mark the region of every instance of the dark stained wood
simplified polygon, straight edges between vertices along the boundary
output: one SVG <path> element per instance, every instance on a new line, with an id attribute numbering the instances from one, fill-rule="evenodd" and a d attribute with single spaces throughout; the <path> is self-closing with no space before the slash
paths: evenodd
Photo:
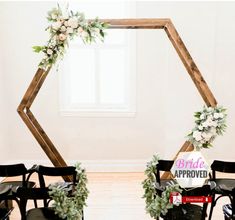
<path id="1" fill-rule="evenodd" d="M 35 86 L 33 91 L 31 92 L 30 97 L 28 100 L 28 101 L 25 107 L 28 109 L 30 108 L 39 91 L 45 80 L 51 68 L 50 67 L 47 71 L 43 71 L 41 74 L 41 76 L 39 80 L 38 80 L 36 85 Z"/>
<path id="2" fill-rule="evenodd" d="M 22 100 L 19 105 L 17 109 L 18 112 L 22 111 L 26 108 L 25 107 L 29 100 L 29 98 L 31 95 L 36 86 L 44 71 L 45 70 L 43 70 L 39 68 L 33 78 L 26 92 L 25 91 L 25 95 L 23 96 Z"/>
<path id="3" fill-rule="evenodd" d="M 203 77 L 179 35 L 170 19 L 106 19 L 100 20 L 110 24 L 109 28 L 114 29 L 164 29 L 169 39 L 172 44 L 185 67 L 187 71 L 194 83 L 200 94 L 207 106 L 211 106 L 213 107 L 217 105 L 217 102 Z M 66 166 L 65 161 L 38 122 L 30 110 L 30 108 L 34 101 L 50 70 L 50 68 L 45 71 L 39 68 L 36 73 L 23 98 L 19 105 L 17 110 L 19 114 L 25 123 L 48 157 L 55 166 Z M 193 149 L 193 145 L 186 141 L 176 155 L 177 156 L 179 152 L 192 151 Z M 169 174 L 164 173 L 162 178 L 170 178 Z"/>

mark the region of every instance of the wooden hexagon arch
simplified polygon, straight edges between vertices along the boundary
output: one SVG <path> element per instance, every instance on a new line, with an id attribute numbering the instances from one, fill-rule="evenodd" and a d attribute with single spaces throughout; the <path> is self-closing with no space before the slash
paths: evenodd
<path id="1" fill-rule="evenodd" d="M 174 47 L 177 53 L 184 65 L 187 71 L 194 83 L 200 94 L 207 106 L 215 107 L 217 103 L 215 98 L 209 88 L 207 84 L 189 53 L 183 42 L 170 19 L 105 19 L 101 22 L 106 22 L 110 24 L 109 28 L 114 29 L 164 29 L 170 41 Z M 31 111 L 30 108 L 47 76 L 51 68 L 44 70 L 39 68 L 36 73 L 31 82 L 22 100 L 19 105 L 17 110 L 24 122 L 44 151 L 53 164 L 53 165 L 58 167 L 67 165 L 63 158 L 56 148 Z M 189 151 L 193 150 L 192 144 L 186 141 L 178 152 Z M 165 178 L 169 178 L 169 174 L 164 173 L 162 177 Z"/>

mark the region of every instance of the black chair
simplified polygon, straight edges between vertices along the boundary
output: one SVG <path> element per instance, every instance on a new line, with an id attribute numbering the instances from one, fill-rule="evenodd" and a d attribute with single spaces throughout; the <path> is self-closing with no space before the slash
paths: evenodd
<path id="1" fill-rule="evenodd" d="M 16 192 L 16 196 L 19 198 L 20 202 L 21 220 L 34 220 L 38 219 L 43 220 L 62 220 L 55 213 L 53 209 L 49 207 L 48 206 L 48 205 L 50 201 L 49 199 L 48 188 L 29 188 L 19 187 Z M 42 200 L 47 202 L 46 207 L 42 207 L 38 208 L 38 207 L 27 210 L 27 204 L 28 200 Z"/>
<path id="2" fill-rule="evenodd" d="M 231 200 L 231 204 L 227 204 L 223 206 L 223 211 L 225 220 L 235 220 L 235 188 L 233 188 L 232 191 L 230 199 Z"/>
<path id="3" fill-rule="evenodd" d="M 233 174 L 231 173 L 235 173 L 235 162 L 220 161 L 216 160 L 211 164 L 212 175 L 210 179 L 210 180 L 215 186 L 213 190 L 212 191 L 212 201 L 210 210 L 209 219 L 210 220 L 212 219 L 212 215 L 214 207 L 216 206 L 216 202 L 222 197 L 227 196 L 231 199 L 230 195 L 231 193 L 232 188 L 234 188 L 235 186 L 235 179 L 227 178 L 217 178 L 216 173 L 217 172 L 228 173 Z M 230 192 L 227 190 L 230 189 Z M 216 196 L 216 195 L 218 195 L 217 199 Z"/>
<path id="4" fill-rule="evenodd" d="M 1 183 L 2 186 L 10 186 L 11 189 L 9 193 L 2 196 L 2 200 L 6 201 L 5 202 L 5 206 L 10 209 L 11 203 L 9 206 L 9 201 L 13 200 L 17 202 L 17 203 L 19 206 L 18 201 L 15 195 L 16 188 L 20 186 L 22 187 L 26 187 L 31 188 L 35 186 L 35 182 L 29 181 L 28 180 L 31 175 L 34 171 L 34 169 L 33 168 L 29 169 L 26 168 L 24 164 L 20 163 L 21 164 L 2 165 L 0 165 L 0 177 L 20 177 L 21 175 L 21 180 L 17 181 L 8 181 L 8 180 Z"/>
<path id="5" fill-rule="evenodd" d="M 77 178 L 77 174 L 76 169 L 74 166 L 60 167 L 51 167 L 39 165 L 35 168 L 36 173 L 37 172 L 39 180 L 40 188 L 44 188 L 49 186 L 50 185 L 46 183 L 46 177 L 50 176 L 51 177 L 62 177 L 64 176 L 71 177 L 72 181 L 73 182 L 61 182 L 61 185 L 63 185 L 63 187 L 69 188 L 69 193 L 72 193 L 72 190 L 71 185 L 74 186 L 76 185 L 78 181 Z M 44 206 L 47 207 L 47 202 L 45 199 L 44 204 Z"/>
<path id="6" fill-rule="evenodd" d="M 156 192 L 161 195 L 162 191 L 164 190 L 168 183 L 173 181 L 175 180 L 169 179 L 161 179 L 161 173 L 164 172 L 170 172 L 171 169 L 173 165 L 174 161 L 172 160 L 159 160 L 157 165 L 156 166 L 156 170 L 154 174 L 155 174 L 156 182 Z"/>
<path id="7" fill-rule="evenodd" d="M 74 166 L 60 167 L 51 167 L 39 165 L 35 168 L 35 170 L 38 174 L 39 181 L 41 189 L 42 188 L 44 188 L 48 186 L 48 184 L 46 184 L 46 179 L 44 178 L 49 176 L 52 177 L 62 177 L 66 176 L 67 177 L 71 177 L 72 181 L 73 182 L 63 182 L 61 183 L 63 187 L 68 189 L 68 192 L 70 196 L 72 196 L 73 187 L 77 184 L 79 180 L 78 178 L 77 180 L 77 172 L 75 167 Z M 47 207 L 48 205 L 48 204 L 47 200 L 44 200 L 44 207 Z M 84 215 L 83 213 L 82 219 L 84 219 Z M 74 186 L 72 187 L 70 186 Z"/>
<path id="8" fill-rule="evenodd" d="M 198 205 L 189 203 L 184 203 L 186 204 L 181 204 L 178 206 L 174 206 L 171 210 L 170 208 L 165 216 L 160 216 L 165 220 L 205 220 L 206 216 L 206 212 L 208 203 L 203 203 L 203 206 Z M 211 192 L 210 187 L 209 185 L 205 185 L 202 187 L 195 188 L 183 190 L 181 194 L 183 196 L 209 196 Z"/>

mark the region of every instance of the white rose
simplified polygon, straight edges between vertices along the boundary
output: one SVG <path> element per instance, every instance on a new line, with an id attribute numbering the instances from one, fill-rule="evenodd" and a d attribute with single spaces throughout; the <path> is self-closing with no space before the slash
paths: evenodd
<path id="1" fill-rule="evenodd" d="M 51 17 L 52 19 L 56 19 L 57 18 L 57 14 L 53 13 L 52 12 Z"/>
<path id="2" fill-rule="evenodd" d="M 59 21 L 58 21 L 54 23 L 53 22 L 52 27 L 53 29 L 57 30 L 61 27 L 62 23 Z"/>
<path id="3" fill-rule="evenodd" d="M 47 49 L 47 53 L 48 55 L 52 55 L 53 54 L 53 50 L 49 49 Z"/>
<path id="4" fill-rule="evenodd" d="M 66 33 L 69 34 L 73 33 L 73 28 L 69 27 L 68 26 Z"/>
<path id="5" fill-rule="evenodd" d="M 201 120 L 204 120 L 205 119 L 205 115 L 203 114 L 201 114 L 200 117 Z"/>
<path id="6" fill-rule="evenodd" d="M 198 141 L 202 140 L 202 136 L 200 131 L 194 131 L 193 134 L 193 139 L 194 137 L 196 141 Z"/>
<path id="7" fill-rule="evenodd" d="M 203 130 L 203 126 L 199 125 L 198 128 L 199 130 Z"/>
<path id="8" fill-rule="evenodd" d="M 211 124 L 212 127 L 217 127 L 218 124 L 217 121 L 212 121 Z"/>
<path id="9" fill-rule="evenodd" d="M 205 144 L 207 141 L 204 139 L 203 138 L 200 142 L 201 144 Z"/>
<path id="10" fill-rule="evenodd" d="M 224 114 L 223 113 L 219 113 L 219 118 L 224 118 Z"/>
<path id="11" fill-rule="evenodd" d="M 64 21 L 64 18 L 60 18 L 59 21 L 62 23 L 64 23 L 65 19 Z"/>
<path id="12" fill-rule="evenodd" d="M 212 135 L 213 136 L 217 135 L 216 134 L 216 128 L 212 127 L 210 130 L 210 132 Z"/>
<path id="13" fill-rule="evenodd" d="M 67 36 L 64 34 L 59 34 L 58 38 L 60 38 L 58 39 L 62 41 L 66 40 Z"/>
<path id="14" fill-rule="evenodd" d="M 82 37 L 85 38 L 89 35 L 88 34 L 86 31 L 83 31 L 81 34 Z"/>
<path id="15" fill-rule="evenodd" d="M 66 27 L 69 26 L 68 23 L 68 21 L 65 21 L 64 24 Z"/>
<path id="16" fill-rule="evenodd" d="M 220 113 L 214 113 L 214 115 L 213 115 L 215 119 L 216 119 L 220 118 Z"/>
<path id="17" fill-rule="evenodd" d="M 202 123 L 202 126 L 205 128 L 209 126 L 208 121 L 206 121 Z"/>
<path id="18" fill-rule="evenodd" d="M 63 26 L 60 28 L 61 32 L 66 32 L 66 28 L 67 27 Z"/>
<path id="19" fill-rule="evenodd" d="M 207 123 L 209 126 L 212 126 L 213 122 L 210 118 L 209 120 L 208 118 Z"/>
<path id="20" fill-rule="evenodd" d="M 213 119 L 213 118 L 210 114 L 207 119 L 210 121 L 214 120 Z"/>
<path id="21" fill-rule="evenodd" d="M 202 135 L 202 137 L 206 140 L 204 141 L 209 141 L 211 139 L 212 135 L 211 133 L 207 133 L 203 132 Z"/>
<path id="22" fill-rule="evenodd" d="M 70 18 L 68 21 L 68 26 L 70 26 L 72 28 L 77 28 L 78 26 L 78 22 L 77 18 Z"/>

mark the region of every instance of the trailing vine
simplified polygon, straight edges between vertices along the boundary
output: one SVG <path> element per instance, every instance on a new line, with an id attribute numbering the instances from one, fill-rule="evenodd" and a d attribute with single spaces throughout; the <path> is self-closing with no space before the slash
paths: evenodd
<path id="1" fill-rule="evenodd" d="M 78 182 L 74 189 L 74 190 L 70 196 L 69 193 L 69 188 L 64 186 L 59 183 L 54 184 L 49 186 L 49 194 L 52 199 L 54 202 L 52 205 L 53 209 L 54 207 L 55 212 L 60 218 L 70 220 L 82 220 L 84 206 L 86 206 L 86 200 L 88 196 L 89 192 L 86 185 L 87 183 L 87 177 L 84 169 L 82 169 L 80 163 L 79 163 L 75 165 L 77 173 L 77 178 Z"/>
<path id="2" fill-rule="evenodd" d="M 149 215 L 155 219 L 156 219 L 162 215 L 166 215 L 169 209 L 173 208 L 173 204 L 171 203 L 170 202 L 170 194 L 173 192 L 177 192 L 181 193 L 182 191 L 180 188 L 179 184 L 176 184 L 172 182 L 169 182 L 165 189 L 162 193 L 161 195 L 158 195 L 156 191 L 156 179 L 154 173 L 156 170 L 156 165 L 157 165 L 160 158 L 159 155 L 154 155 L 151 161 L 147 163 L 147 167 L 145 171 L 146 178 L 142 183 L 144 191 L 144 193 L 143 197 L 145 200 L 146 206 L 146 210 Z"/>

